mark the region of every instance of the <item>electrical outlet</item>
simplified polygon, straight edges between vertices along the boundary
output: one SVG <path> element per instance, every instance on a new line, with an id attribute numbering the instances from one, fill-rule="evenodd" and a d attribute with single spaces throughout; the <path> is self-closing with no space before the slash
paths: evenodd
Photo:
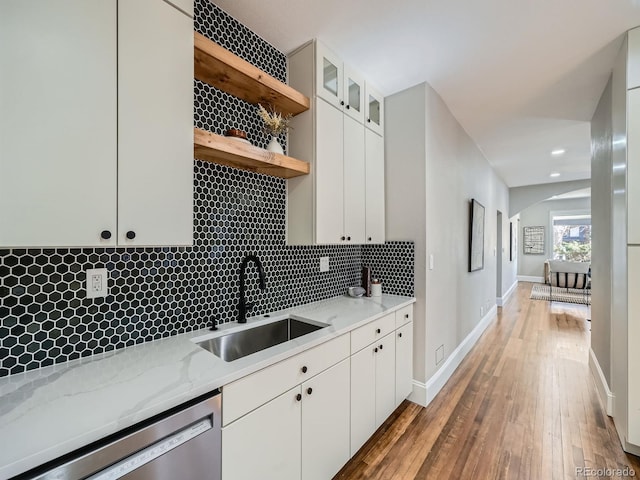
<path id="1" fill-rule="evenodd" d="M 322 272 L 327 272 L 330 270 L 329 259 L 331 257 L 320 257 L 320 267 L 319 271 Z"/>
<path id="2" fill-rule="evenodd" d="M 437 365 L 442 362 L 442 361 L 444 358 L 444 344 L 443 344 L 436 349 L 436 365 Z"/>
<path id="3" fill-rule="evenodd" d="M 97 298 L 106 297 L 108 294 L 108 272 L 106 268 L 101 268 L 97 269 L 86 269 L 86 294 L 87 298 Z"/>

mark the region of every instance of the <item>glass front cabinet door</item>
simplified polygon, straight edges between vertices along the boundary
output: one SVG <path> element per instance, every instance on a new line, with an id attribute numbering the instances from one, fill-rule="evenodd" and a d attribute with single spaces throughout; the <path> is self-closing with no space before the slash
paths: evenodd
<path id="1" fill-rule="evenodd" d="M 366 99 L 365 106 L 366 109 L 365 114 L 365 125 L 373 131 L 382 136 L 384 135 L 384 99 L 380 93 L 368 84 L 367 83 L 365 95 Z"/>
<path id="2" fill-rule="evenodd" d="M 316 47 L 316 78 L 317 84 L 316 89 L 317 95 L 325 100 L 332 105 L 341 110 L 343 109 L 344 102 L 343 97 L 343 63 L 338 57 L 321 43 L 317 42 Z"/>
<path id="3" fill-rule="evenodd" d="M 365 97 L 364 78 L 344 64 L 344 112 L 360 123 L 363 123 L 364 119 L 365 107 L 364 103 Z"/>

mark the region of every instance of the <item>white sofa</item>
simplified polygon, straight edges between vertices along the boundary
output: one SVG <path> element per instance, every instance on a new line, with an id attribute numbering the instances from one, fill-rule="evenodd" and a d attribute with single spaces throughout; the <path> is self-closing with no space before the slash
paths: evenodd
<path id="1" fill-rule="evenodd" d="M 590 288 L 590 278 L 589 273 L 590 267 L 590 263 L 584 262 L 575 262 L 556 260 L 549 260 L 549 284 L 554 287 L 566 288 L 583 289 Z"/>

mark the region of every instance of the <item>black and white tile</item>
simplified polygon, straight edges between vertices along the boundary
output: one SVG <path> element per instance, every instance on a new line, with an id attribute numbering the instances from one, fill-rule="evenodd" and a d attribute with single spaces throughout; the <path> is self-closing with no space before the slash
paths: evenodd
<path id="1" fill-rule="evenodd" d="M 194 161 L 194 247 L 0 250 L 0 377 L 205 327 L 214 317 L 221 322 L 236 321 L 240 263 L 245 254 L 256 254 L 263 260 L 268 288 L 262 293 L 258 288 L 255 268 L 248 269 L 248 297 L 257 303 L 253 315 L 281 309 L 343 294 L 348 286 L 359 284 L 362 264 L 370 264 L 375 274 L 383 279 L 383 292 L 413 296 L 413 243 L 394 242 L 381 246 L 286 246 L 286 180 L 203 162 Z M 196 29 L 280 79 L 286 78 L 286 57 L 206 0 L 196 0 Z M 245 129 L 255 144 L 266 145 L 264 136 L 250 109 L 222 92 L 199 88 L 196 81 L 196 126 L 221 133 L 236 119 L 234 126 Z M 89 268 L 108 268 L 110 293 L 106 298 L 87 299 L 84 291 L 85 271 Z M 320 256 L 330 256 L 331 271 L 319 273 Z"/>

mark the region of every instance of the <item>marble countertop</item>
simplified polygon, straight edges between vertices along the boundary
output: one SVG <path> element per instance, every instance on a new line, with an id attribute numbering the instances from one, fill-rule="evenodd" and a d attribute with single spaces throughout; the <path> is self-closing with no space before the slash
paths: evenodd
<path id="1" fill-rule="evenodd" d="M 245 326 L 234 323 L 222 325 L 217 333 L 203 329 L 11 376 L 0 378 L 0 480 L 26 471 L 213 390 L 258 370 L 334 338 L 366 323 L 414 302 L 414 298 L 391 295 L 375 298 L 355 298 L 341 296 L 273 313 L 267 318 L 260 316 L 250 318 Z M 226 363 L 194 342 L 280 319 L 288 315 L 330 324 L 323 329 L 231 362 Z"/>

